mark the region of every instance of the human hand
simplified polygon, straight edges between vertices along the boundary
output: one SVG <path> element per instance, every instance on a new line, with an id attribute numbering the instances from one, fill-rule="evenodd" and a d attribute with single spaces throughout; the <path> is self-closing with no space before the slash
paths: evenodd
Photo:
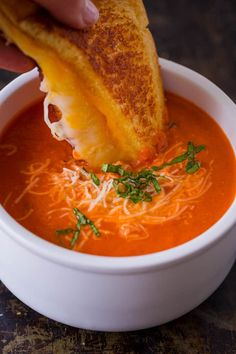
<path id="1" fill-rule="evenodd" d="M 72 27 L 79 29 L 88 27 L 93 24 L 98 20 L 99 14 L 98 10 L 90 0 L 32 0 L 45 8 L 56 18 L 60 21 Z M 32 69 L 36 65 L 31 59 L 27 57 L 21 52 L 13 45 L 6 45 L 4 39 L 0 39 L 0 68 L 12 71 L 19 72 L 24 72 Z"/>

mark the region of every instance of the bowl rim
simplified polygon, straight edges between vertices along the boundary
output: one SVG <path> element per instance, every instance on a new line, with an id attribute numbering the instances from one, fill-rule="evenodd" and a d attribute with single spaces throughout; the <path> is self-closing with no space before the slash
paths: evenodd
<path id="1" fill-rule="evenodd" d="M 0 204 L 0 231 L 4 231 L 16 242 L 35 254 L 48 260 L 61 265 L 75 269 L 98 273 L 116 273 L 120 274 L 127 273 L 145 272 L 169 267 L 186 261 L 190 258 L 196 257 L 210 248 L 217 243 L 221 241 L 226 233 L 231 230 L 236 223 L 236 198 L 227 211 L 217 222 L 204 232 L 195 238 L 185 243 L 170 249 L 162 251 L 138 256 L 116 257 L 100 256 L 82 253 L 77 252 L 63 248 L 43 239 L 29 231 L 19 224 L 6 212 L 4 208 Z M 176 73 L 191 80 L 196 82 L 217 97 L 219 97 L 221 102 L 230 106 L 236 112 L 236 106 L 232 100 L 220 89 L 208 79 L 192 70 L 184 66 L 168 60 L 160 58 L 160 66 L 165 68 L 169 72 Z M 7 98 L 22 87 L 37 79 L 38 75 L 37 68 L 18 77 L 0 91 L 0 104 Z"/>

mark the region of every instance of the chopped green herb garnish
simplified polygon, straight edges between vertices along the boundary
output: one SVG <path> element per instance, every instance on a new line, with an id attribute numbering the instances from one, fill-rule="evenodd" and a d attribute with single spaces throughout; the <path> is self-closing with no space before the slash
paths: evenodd
<path id="1" fill-rule="evenodd" d="M 71 241 L 71 247 L 73 248 L 75 245 L 77 241 L 79 236 L 80 230 L 75 230 L 77 231 L 74 231 L 72 240 Z"/>
<path id="2" fill-rule="evenodd" d="M 67 229 L 57 230 L 56 229 L 56 233 L 59 235 L 66 235 L 72 233 L 74 230 L 71 228 L 65 228 Z"/>
<path id="3" fill-rule="evenodd" d="M 90 176 L 94 184 L 98 186 L 100 185 L 100 181 L 98 177 L 92 172 L 91 171 Z"/>
<path id="4" fill-rule="evenodd" d="M 196 172 L 198 169 L 199 171 L 200 166 L 201 166 L 200 162 L 195 160 L 192 160 L 188 162 L 185 169 L 188 174 L 192 174 Z"/>
<path id="5" fill-rule="evenodd" d="M 96 236 L 100 236 L 100 232 L 96 227 L 93 222 L 89 221 L 91 222 L 89 224 L 92 230 Z"/>
<path id="6" fill-rule="evenodd" d="M 128 199 L 135 203 L 143 201 L 149 202 L 153 199 L 151 193 L 146 190 L 152 184 L 157 193 L 161 193 L 161 187 L 158 180 L 164 177 L 153 173 L 163 169 L 170 166 L 187 161 L 185 168 L 186 173 L 192 174 L 196 172 L 200 168 L 201 164 L 196 158 L 196 154 L 206 149 L 204 145 L 195 146 L 192 142 L 189 142 L 187 146 L 187 150 L 182 154 L 163 164 L 159 166 L 152 166 L 151 169 L 144 169 L 138 172 L 134 172 L 126 171 L 121 165 L 105 164 L 102 165 L 102 172 L 111 172 L 120 175 L 120 178 L 113 178 L 113 185 L 118 196 Z"/>
<path id="7" fill-rule="evenodd" d="M 81 230 L 80 229 L 80 227 L 84 225 L 89 225 L 92 230 L 96 236 L 99 236 L 100 234 L 99 230 L 95 227 L 94 223 L 81 212 L 80 212 L 78 208 L 74 208 L 73 210 L 75 217 L 76 215 L 77 221 L 77 229 Z"/>
<path id="8" fill-rule="evenodd" d="M 71 247 L 73 248 L 78 240 L 82 225 L 83 226 L 84 226 L 88 225 L 92 230 L 95 235 L 99 237 L 100 233 L 99 231 L 91 220 L 84 215 L 78 208 L 74 208 L 73 211 L 74 214 L 77 220 L 75 229 L 69 228 L 64 229 L 60 230 L 56 230 L 56 233 L 59 235 L 64 235 L 73 234 L 73 236 L 71 242 Z"/>
<path id="9" fill-rule="evenodd" d="M 174 165 L 178 163 L 181 163 L 187 160 L 190 162 L 196 162 L 196 164 L 194 165 L 198 166 L 194 172 L 196 172 L 200 167 L 200 163 L 195 159 L 196 154 L 206 149 L 205 145 L 203 145 L 195 146 L 192 142 L 188 142 L 187 151 L 184 153 L 174 158 L 170 161 L 162 164 L 163 165 L 158 166 L 154 166 L 152 167 L 153 171 L 158 171 L 166 167 Z M 190 170 L 186 165 L 186 172 L 189 173 L 188 171 Z M 189 172 L 192 173 L 194 173 L 193 172 Z"/>
<path id="10" fill-rule="evenodd" d="M 106 173 L 106 172 L 115 173 L 119 174 L 119 175 L 123 176 L 127 174 L 129 174 L 129 172 L 124 170 L 121 165 L 104 164 L 103 163 L 101 170 Z"/>
<path id="11" fill-rule="evenodd" d="M 143 187 L 146 187 L 146 182 L 145 185 L 139 180 L 132 177 L 133 178 L 125 177 L 127 178 L 114 179 L 113 181 L 113 185 L 116 191 L 117 195 L 123 198 L 126 198 L 131 200 L 132 202 L 137 203 L 141 201 L 147 201 L 147 202 L 152 200 L 152 198 L 151 194 L 145 191 Z"/>
<path id="12" fill-rule="evenodd" d="M 192 174 L 198 171 L 201 166 L 201 163 L 197 160 L 196 159 L 196 154 L 197 154 L 206 149 L 205 145 L 193 146 L 195 145 L 191 142 L 189 142 L 188 145 L 188 152 L 187 150 L 188 156 L 188 162 L 186 165 L 185 170 L 188 174 Z"/>
<path id="13" fill-rule="evenodd" d="M 122 173 L 122 178 L 115 178 L 113 181 L 113 185 L 116 191 L 117 195 L 123 198 L 126 198 L 130 200 L 135 203 L 142 201 L 150 202 L 152 199 L 151 193 L 146 190 L 148 186 L 153 185 L 158 194 L 161 190 L 158 180 L 159 176 L 154 175 L 153 170 L 144 169 L 139 172 L 132 172 Z"/>
<path id="14" fill-rule="evenodd" d="M 153 178 L 155 179 L 151 179 L 153 180 L 151 181 L 157 193 L 160 193 L 161 191 L 161 187 L 157 179 Z"/>

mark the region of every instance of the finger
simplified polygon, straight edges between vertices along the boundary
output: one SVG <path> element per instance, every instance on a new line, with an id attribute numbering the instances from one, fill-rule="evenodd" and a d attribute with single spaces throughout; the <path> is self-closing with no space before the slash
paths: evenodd
<path id="1" fill-rule="evenodd" d="M 35 65 L 33 61 L 29 58 L 27 57 L 21 52 L 13 45 L 6 45 L 3 39 L 0 39 L 0 67 L 7 70 L 17 72 L 25 72 L 31 70 Z"/>
<path id="2" fill-rule="evenodd" d="M 95 23 L 98 19 L 99 13 L 97 9 L 93 3 L 89 0 L 33 0 L 44 7 L 54 16 L 59 20 L 64 23 L 72 27 L 80 29 L 88 27 Z"/>

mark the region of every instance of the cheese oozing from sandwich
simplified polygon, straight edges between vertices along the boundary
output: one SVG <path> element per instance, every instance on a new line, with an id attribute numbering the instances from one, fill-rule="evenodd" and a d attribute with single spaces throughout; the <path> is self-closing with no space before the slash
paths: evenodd
<path id="1" fill-rule="evenodd" d="M 46 94 L 44 105 L 44 118 L 54 137 L 60 140 L 67 140 L 73 147 L 75 157 L 86 160 L 92 167 L 97 167 L 102 164 L 120 160 L 134 162 L 153 156 L 163 143 L 164 139 L 163 128 L 165 112 L 165 102 L 157 56 L 152 37 L 147 27 L 148 22 L 144 8 L 141 0 L 113 0 L 109 1 L 97 0 L 93 1 L 100 11 L 100 19 L 90 30 L 74 30 L 57 22 L 51 15 L 44 11 L 37 5 L 28 0 L 23 0 L 19 3 L 15 0 L 0 0 L 0 27 L 8 39 L 15 43 L 23 52 L 35 60 L 42 71 L 44 79 L 40 87 Z M 57 114 L 57 121 L 51 121 L 49 111 L 51 105 L 55 107 Z"/>

